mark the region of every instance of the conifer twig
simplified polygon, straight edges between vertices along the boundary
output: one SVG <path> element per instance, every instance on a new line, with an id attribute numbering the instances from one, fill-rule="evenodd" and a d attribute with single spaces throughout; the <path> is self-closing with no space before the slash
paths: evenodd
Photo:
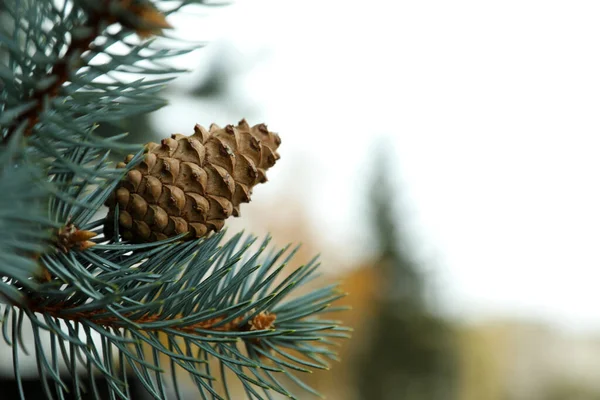
<path id="1" fill-rule="evenodd" d="M 102 28 L 104 15 L 98 13 L 90 12 L 89 17 L 85 24 L 79 27 L 81 32 L 85 32 L 85 34 L 78 36 L 74 36 L 63 57 L 54 66 L 48 75 L 55 77 L 54 82 L 47 87 L 34 92 L 31 100 L 35 101 L 35 105 L 28 111 L 19 116 L 15 121 L 12 128 L 3 139 L 5 144 L 10 139 L 18 127 L 25 121 L 27 122 L 23 135 L 27 137 L 33 133 L 33 128 L 39 120 L 39 114 L 43 111 L 44 103 L 44 99 L 56 97 L 59 93 L 61 87 L 68 81 L 71 71 L 69 67 L 75 63 L 74 58 L 90 48 L 94 40 L 100 33 Z"/>
<path id="2" fill-rule="evenodd" d="M 6 143 L 12 136 L 16 130 L 23 122 L 27 121 L 22 135 L 26 137 L 31 135 L 36 124 L 39 120 L 39 115 L 43 112 L 45 100 L 54 98 L 59 95 L 61 87 L 70 79 L 71 73 L 81 67 L 81 55 L 86 51 L 92 49 L 94 40 L 101 34 L 104 27 L 119 21 L 123 26 L 136 31 L 140 37 L 146 38 L 159 33 L 162 29 L 172 27 L 165 21 L 165 16 L 149 3 L 141 5 L 135 4 L 130 0 L 98 0 L 98 4 L 88 9 L 88 17 L 85 23 L 74 29 L 79 34 L 73 34 L 72 39 L 64 55 L 52 68 L 46 77 L 54 77 L 53 83 L 48 86 L 35 91 L 30 100 L 34 101 L 34 106 L 15 119 L 12 127 L 2 141 Z M 111 3 L 116 3 L 124 11 L 129 13 L 138 19 L 137 24 L 132 24 L 130 20 L 116 15 L 111 12 Z M 38 77 L 40 80 L 45 77 Z"/>

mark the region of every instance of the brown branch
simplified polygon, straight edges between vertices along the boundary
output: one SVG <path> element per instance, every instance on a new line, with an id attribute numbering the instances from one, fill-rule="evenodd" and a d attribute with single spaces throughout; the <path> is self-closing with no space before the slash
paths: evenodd
<path id="1" fill-rule="evenodd" d="M 276 314 L 263 311 L 256 315 L 245 324 L 241 326 L 241 323 L 247 316 L 240 316 L 231 321 L 219 326 L 216 326 L 227 317 L 222 316 L 201 321 L 188 325 L 171 327 L 171 329 L 185 333 L 197 333 L 196 329 L 211 330 L 215 332 L 244 332 L 256 330 L 273 329 L 276 318 Z M 109 328 L 121 328 L 125 326 L 117 316 L 99 316 L 108 312 L 106 309 L 102 309 L 85 312 L 78 312 L 67 314 L 64 312 L 69 308 L 62 305 L 46 306 L 37 305 L 30 303 L 29 308 L 34 312 L 50 314 L 53 317 L 65 320 L 72 321 L 90 320 L 96 324 Z M 146 314 L 132 321 L 139 324 L 149 323 L 164 320 L 158 315 L 150 315 Z M 142 327 L 142 330 L 153 331 L 158 331 L 161 329 L 153 328 L 146 328 Z M 126 318 L 130 318 L 132 314 L 125 315 Z"/>

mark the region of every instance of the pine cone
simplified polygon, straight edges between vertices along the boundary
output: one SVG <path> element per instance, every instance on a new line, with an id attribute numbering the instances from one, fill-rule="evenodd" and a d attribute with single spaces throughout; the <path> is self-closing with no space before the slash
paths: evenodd
<path id="1" fill-rule="evenodd" d="M 136 242 L 148 242 L 160 240 L 187 232 L 186 240 L 203 237 L 211 231 L 218 231 L 224 226 L 224 220 L 231 215 L 240 216 L 239 203 L 249 202 L 253 186 L 266 181 L 266 170 L 274 165 L 279 156 L 276 151 L 281 141 L 276 133 L 269 132 L 265 124 L 250 127 L 244 119 L 237 126 L 228 125 L 223 129 L 213 123 L 208 131 L 196 124 L 194 134 L 190 136 L 175 134 L 159 143 L 147 143 L 145 159 L 129 172 L 107 201 L 109 209 L 105 225 L 105 236 L 112 237 L 113 233 L 112 225 L 116 205 L 119 204 L 119 230 L 124 239 Z M 118 167 L 124 167 L 134 156 L 130 155 Z"/>

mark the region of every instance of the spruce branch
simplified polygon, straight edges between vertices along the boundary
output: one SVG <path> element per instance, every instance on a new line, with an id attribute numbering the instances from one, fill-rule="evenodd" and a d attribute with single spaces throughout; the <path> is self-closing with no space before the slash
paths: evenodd
<path id="1" fill-rule="evenodd" d="M 248 201 L 253 186 L 266 180 L 265 172 L 278 158 L 279 137 L 261 124 L 251 127 L 245 121 L 223 128 L 213 125 L 208 131 L 197 124 L 193 138 L 176 134 L 159 144 L 127 146 L 119 141 L 124 135 L 102 138 L 94 134 L 96 124 L 154 110 L 164 104 L 155 93 L 181 69 L 164 66 L 161 61 L 191 50 L 159 47 L 153 39 L 136 40 L 131 34 L 144 38 L 168 28 L 165 16 L 190 3 L 205 4 L 202 0 L 181 2 L 163 12 L 172 1 L 126 0 L 8 0 L 0 8 L 9 23 L 0 28 L 0 48 L 7 56 L 0 68 L 0 130 L 3 140 L 0 152 L 0 298 L 3 303 L 1 324 L 4 340 L 13 348 L 13 366 L 21 397 L 25 399 L 19 357 L 31 347 L 47 398 L 80 397 L 85 390 L 100 399 L 94 378 L 98 373 L 105 378 L 111 398 L 129 399 L 128 374 L 133 374 L 154 399 L 167 399 L 171 387 L 180 398 L 180 373 L 188 373 L 202 398 L 233 398 L 227 376 L 236 376 L 248 398 L 272 398 L 272 392 L 294 397 L 279 379 L 281 375 L 311 393 L 316 393 L 295 374 L 329 366 L 329 361 L 337 359 L 332 347 L 350 331 L 337 321 L 321 319 L 319 314 L 344 309 L 331 305 L 345 295 L 334 285 L 294 296 L 295 292 L 316 277 L 317 259 L 288 273 L 286 269 L 297 249 L 267 250 L 270 237 L 257 246 L 256 238 L 240 233 L 225 241 L 223 232 L 211 233 L 200 222 L 218 232 L 229 215 L 239 215 L 239 204 Z M 160 220 L 145 212 L 152 207 L 165 207 L 166 224 L 154 239 L 138 227 L 155 229 Z M 116 167 L 108 162 L 109 152 L 134 152 Z M 22 331 L 30 325 L 34 341 L 26 347 Z M 137 229 L 122 222 L 128 212 Z M 109 214 L 98 218 L 109 198 Z"/>
<path id="2" fill-rule="evenodd" d="M 328 321 L 320 321 L 314 317 L 343 295 L 333 287 L 315 291 L 295 299 L 286 301 L 291 293 L 312 277 L 317 267 L 316 259 L 294 271 L 282 281 L 279 277 L 294 251 L 286 255 L 286 249 L 260 259 L 268 244 L 267 238 L 256 252 L 250 251 L 254 238 L 245 239 L 240 233 L 220 247 L 222 235 L 218 234 L 199 242 L 158 244 L 132 253 L 129 248 L 149 245 L 131 245 L 99 244 L 86 251 L 43 257 L 42 261 L 55 278 L 29 297 L 33 302 L 23 309 L 36 329 L 52 331 L 50 326 L 60 326 L 65 321 L 88 336 L 97 331 L 118 352 L 118 356 L 133 369 L 148 391 L 157 398 L 163 398 L 159 386 L 168 382 L 163 373 L 159 374 L 156 381 L 146 376 L 147 370 L 157 371 L 161 369 L 159 363 L 140 356 L 148 345 L 159 354 L 168 356 L 173 368 L 189 372 L 201 393 L 212 393 L 214 398 L 224 398 L 209 389 L 211 379 L 198 369 L 199 356 L 218 359 L 224 369 L 234 372 L 250 393 L 255 392 L 254 385 L 291 396 L 274 378 L 273 373 L 282 373 L 305 387 L 288 369 L 307 373 L 306 367 L 328 369 L 327 358 L 335 361 L 335 354 L 319 342 L 328 337 L 346 337 L 346 330 Z M 85 355 L 88 341 L 76 343 L 67 335 L 62 336 L 63 346 L 75 347 Z M 105 374 L 111 367 L 106 363 L 112 361 L 95 356 L 98 370 Z M 49 369 L 53 362 L 43 358 L 42 350 L 37 362 Z M 63 381 L 55 379 L 52 383 L 58 392 L 62 389 Z M 58 371 L 52 369 L 44 372 L 45 377 L 59 376 Z M 115 393 L 123 390 L 119 381 L 113 381 Z M 309 360 L 293 355 L 289 351 L 302 353 Z M 85 291 L 75 290 L 74 285 L 85 287 Z M 68 262 L 73 263 L 68 270 L 62 270 Z M 69 276 L 79 269 L 77 278 Z M 118 371 L 126 367 L 122 363 L 117 366 Z M 167 335 L 167 344 L 160 336 Z M 70 359 L 75 366 L 77 359 Z"/>
<path id="3" fill-rule="evenodd" d="M 24 133 L 24 137 L 32 134 L 33 128 L 39 120 L 39 116 L 43 110 L 45 102 L 57 96 L 61 87 L 68 81 L 70 76 L 76 71 L 81 63 L 80 57 L 83 52 L 89 49 L 93 41 L 100 33 L 103 25 L 107 24 L 109 15 L 93 12 L 89 12 L 87 19 L 76 25 L 71 29 L 76 33 L 72 35 L 72 40 L 66 47 L 66 52 L 51 68 L 44 76 L 36 76 L 36 78 L 41 79 L 48 84 L 38 86 L 27 98 L 21 100 L 31 102 L 32 106 L 25 112 L 21 114 L 13 121 L 12 125 L 13 129 L 9 129 L 4 137 L 4 141 L 8 141 L 15 131 L 15 127 L 20 125 L 23 121 L 27 122 Z"/>
<path id="4" fill-rule="evenodd" d="M 16 128 L 24 121 L 28 121 L 23 136 L 30 136 L 33 132 L 33 128 L 39 121 L 39 117 L 43 110 L 46 102 L 50 101 L 58 96 L 62 87 L 76 76 L 76 72 L 85 66 L 86 62 L 82 55 L 87 51 L 98 52 L 103 51 L 102 47 L 94 45 L 94 41 L 98 38 L 106 27 L 117 22 L 125 28 L 135 32 L 142 38 L 148 38 L 162 33 L 162 29 L 171 28 L 163 14 L 155 8 L 153 4 L 148 2 L 135 2 L 131 0 L 106 0 L 88 1 L 85 0 L 73 3 L 87 11 L 84 18 L 75 21 L 70 28 L 71 41 L 67 44 L 63 44 L 66 49 L 57 49 L 64 52 L 51 67 L 41 71 L 34 69 L 30 72 L 39 84 L 25 97 L 20 100 L 32 104 L 13 121 L 3 140 L 6 142 L 12 136 Z M 18 15 L 18 5 L 7 1 L 6 9 L 14 15 Z M 51 31 L 45 34 L 47 42 L 51 40 Z M 63 13 L 66 8 L 67 2 L 65 2 Z M 72 10 L 72 14 L 77 12 Z"/>
<path id="5" fill-rule="evenodd" d="M 21 304 L 25 301 L 24 290 L 36 290 L 39 286 L 39 280 L 44 278 L 45 272 L 37 260 L 47 249 L 50 243 L 51 232 L 57 225 L 47 218 L 45 205 L 50 195 L 48 188 L 45 184 L 42 172 L 33 165 L 26 162 L 19 146 L 23 124 L 15 137 L 5 146 L 0 154 L 0 187 L 2 191 L 0 198 L 0 271 L 0 298 L 12 304 Z"/>
<path id="6" fill-rule="evenodd" d="M 0 130 L 5 143 L 22 121 L 27 121 L 23 136 L 29 137 L 28 144 L 40 159 L 70 167 L 60 157 L 73 146 L 101 147 L 124 152 L 137 151 L 139 147 L 126 147 L 118 141 L 121 137 L 102 138 L 92 133 L 98 123 L 114 121 L 162 107 L 166 102 L 155 94 L 182 69 L 162 65 L 161 60 L 188 52 L 196 47 L 173 49 L 157 46 L 154 39 L 140 41 L 130 37 L 133 33 L 146 37 L 151 33 L 158 33 L 168 26 L 155 4 L 146 0 L 77 0 L 61 2 L 50 0 L 29 1 L 7 0 L 1 6 L 13 23 L 0 27 L 0 48 L 4 49 L 8 58 L 7 67 L 0 72 L 3 95 L 0 99 Z M 126 79 L 124 75 L 145 75 Z M 147 78 L 158 74 L 167 76 L 158 78 Z"/>

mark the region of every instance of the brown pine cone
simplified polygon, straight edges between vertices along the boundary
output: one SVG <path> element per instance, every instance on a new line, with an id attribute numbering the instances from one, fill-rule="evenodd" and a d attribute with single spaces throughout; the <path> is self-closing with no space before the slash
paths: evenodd
<path id="1" fill-rule="evenodd" d="M 119 231 L 124 239 L 136 242 L 149 242 L 163 239 L 187 232 L 186 240 L 203 237 L 211 231 L 218 231 L 224 226 L 224 220 L 231 215 L 240 216 L 239 203 L 249 202 L 253 186 L 266 181 L 266 170 L 274 165 L 279 158 L 277 149 L 281 142 L 277 133 L 269 132 L 265 124 L 251 126 L 243 119 L 237 126 L 228 125 L 223 129 L 213 123 L 208 131 L 199 125 L 195 126 L 193 136 L 174 134 L 169 138 L 162 140 L 161 144 L 147 143 L 145 159 L 130 171 L 106 202 L 109 209 L 105 225 L 105 236 L 112 237 L 115 206 L 119 204 Z M 121 168 L 134 157 L 129 154 L 124 163 L 118 163 Z"/>

